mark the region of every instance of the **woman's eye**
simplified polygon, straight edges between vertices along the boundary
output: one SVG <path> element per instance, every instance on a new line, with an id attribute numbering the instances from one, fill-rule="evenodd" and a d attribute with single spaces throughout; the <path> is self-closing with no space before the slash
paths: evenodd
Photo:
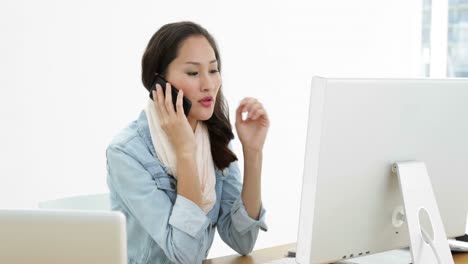
<path id="1" fill-rule="evenodd" d="M 188 72 L 186 73 L 190 76 L 195 76 L 199 73 L 197 72 Z M 213 73 L 211 74 L 216 73 L 220 71 L 216 69 L 214 70 L 210 70 L 210 73 Z"/>

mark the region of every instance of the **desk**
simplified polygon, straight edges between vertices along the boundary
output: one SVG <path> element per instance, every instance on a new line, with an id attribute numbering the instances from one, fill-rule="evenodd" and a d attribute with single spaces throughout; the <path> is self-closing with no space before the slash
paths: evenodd
<path id="1" fill-rule="evenodd" d="M 283 258 L 288 250 L 295 247 L 295 243 L 278 246 L 259 250 L 254 251 L 251 255 L 247 256 L 229 256 L 212 259 L 203 261 L 203 264 L 259 264 Z M 455 264 L 468 264 L 468 253 L 458 253 L 453 255 L 454 256 Z"/>

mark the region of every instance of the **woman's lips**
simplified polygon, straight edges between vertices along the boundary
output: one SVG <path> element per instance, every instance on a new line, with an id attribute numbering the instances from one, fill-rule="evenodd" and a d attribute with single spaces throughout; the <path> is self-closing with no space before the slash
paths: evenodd
<path id="1" fill-rule="evenodd" d="M 201 105 L 205 107 L 209 107 L 211 106 L 213 102 L 213 98 L 211 97 L 204 97 L 204 98 L 198 101 Z"/>

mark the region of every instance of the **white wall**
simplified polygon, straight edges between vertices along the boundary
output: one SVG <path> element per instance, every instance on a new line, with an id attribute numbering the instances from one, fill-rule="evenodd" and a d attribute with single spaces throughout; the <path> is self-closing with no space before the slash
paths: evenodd
<path id="1" fill-rule="evenodd" d="M 73 195 L 106 192 L 105 147 L 117 131 L 136 118 L 147 100 L 147 95 L 140 81 L 140 59 L 148 40 L 157 29 L 165 23 L 182 20 L 192 20 L 205 26 L 217 39 L 223 62 L 223 84 L 232 112 L 244 96 L 257 96 L 266 106 L 272 122 L 264 153 L 263 200 L 268 212 L 269 231 L 260 235 L 255 248 L 260 248 L 294 241 L 296 237 L 310 83 L 312 75 L 358 77 L 417 77 L 420 73 L 420 1 L 395 0 L 317 1 L 49 1 L 10 1 L 0 3 L 0 117 L 2 121 L 0 136 L 0 208 L 32 208 L 40 201 Z M 211 256 L 234 253 L 217 240 L 211 251 Z M 237 141 L 236 150 L 240 154 L 240 145 Z"/>

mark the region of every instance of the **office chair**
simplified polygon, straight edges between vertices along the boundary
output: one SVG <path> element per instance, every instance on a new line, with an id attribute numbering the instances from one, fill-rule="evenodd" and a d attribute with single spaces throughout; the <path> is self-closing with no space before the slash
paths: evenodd
<path id="1" fill-rule="evenodd" d="M 109 193 L 98 193 L 100 194 L 84 195 L 67 197 L 59 199 L 40 202 L 38 204 L 39 209 L 64 209 L 87 210 L 99 210 L 110 211 L 111 209 Z"/>

